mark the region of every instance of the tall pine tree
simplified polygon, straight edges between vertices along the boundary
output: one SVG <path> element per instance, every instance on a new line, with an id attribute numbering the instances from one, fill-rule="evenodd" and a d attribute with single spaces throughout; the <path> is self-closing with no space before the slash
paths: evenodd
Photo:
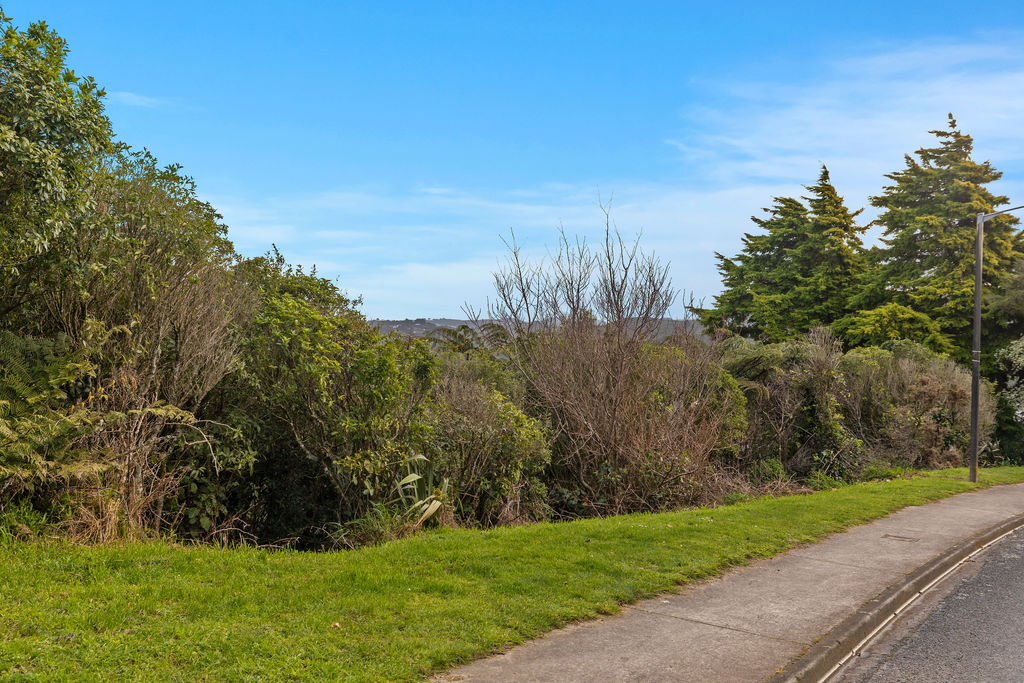
<path id="1" fill-rule="evenodd" d="M 885 176 L 893 182 L 870 202 L 883 211 L 874 222 L 884 228 L 881 248 L 871 251 L 874 265 L 856 299 L 861 309 L 897 304 L 929 317 L 954 343 L 954 354 L 963 360 L 969 357 L 973 308 L 975 217 L 978 212 L 989 212 L 1008 203 L 1007 197 L 993 195 L 984 186 L 1002 176 L 988 162 L 978 163 L 972 159 L 973 139 L 960 131 L 951 113 L 947 130 L 929 131 L 940 140 L 936 147 L 918 149 L 914 157 L 906 156 L 906 168 Z M 1005 214 L 986 223 L 984 250 L 984 297 L 986 301 L 1007 279 L 1014 262 L 1024 254 L 1017 218 Z M 988 314 L 986 302 L 986 338 L 992 342 L 1000 332 L 996 316 Z"/>
<path id="2" fill-rule="evenodd" d="M 860 211 L 850 212 L 830 181 L 829 171 L 823 164 L 817 184 L 807 187 L 811 195 L 806 198 L 810 211 L 810 219 L 807 234 L 792 249 L 793 265 L 798 277 L 798 284 L 789 294 L 787 303 L 795 315 L 803 318 L 800 326 L 804 329 L 831 324 L 846 314 L 849 309 L 848 298 L 861 273 L 863 246 L 861 236 L 866 227 L 856 225 L 855 220 Z"/>
<path id="3" fill-rule="evenodd" d="M 771 207 L 763 210 L 768 214 L 765 218 L 751 217 L 752 221 L 765 232 L 757 234 L 746 233 L 742 239 L 744 249 L 732 259 L 716 252 L 718 267 L 723 279 L 723 292 L 715 298 L 716 308 L 700 312 L 703 324 L 708 327 L 723 327 L 743 335 L 760 339 L 784 338 L 787 334 L 787 316 L 783 315 L 782 295 L 798 284 L 789 263 L 791 251 L 807 231 L 808 209 L 796 199 L 776 196 Z"/>
<path id="4" fill-rule="evenodd" d="M 766 218 L 751 217 L 764 233 L 744 235 L 742 252 L 731 259 L 716 252 L 724 290 L 715 300 L 715 308 L 700 312 L 702 322 L 709 327 L 723 327 L 744 335 L 770 341 L 777 341 L 801 334 L 817 326 L 830 325 L 849 311 L 847 298 L 860 273 L 862 245 L 860 236 L 864 229 L 855 223 L 856 212 L 850 212 L 831 183 L 827 168 L 823 166 L 817 184 L 808 186 L 807 204 L 790 197 L 775 198 Z"/>

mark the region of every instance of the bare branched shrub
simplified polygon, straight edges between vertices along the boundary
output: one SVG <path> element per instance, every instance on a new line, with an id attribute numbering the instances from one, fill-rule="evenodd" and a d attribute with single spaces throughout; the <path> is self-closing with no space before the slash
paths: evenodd
<path id="1" fill-rule="evenodd" d="M 142 383 L 134 372 L 122 370 L 98 389 L 93 403 L 103 407 L 99 412 L 105 418 L 97 428 L 76 442 L 76 446 L 99 457 L 106 467 L 94 477 L 80 478 L 72 487 L 79 505 L 66 525 L 73 536 L 90 541 L 106 542 L 119 538 L 142 538 L 157 534 L 169 526 L 167 517 L 175 512 L 164 510 L 165 501 L 174 494 L 187 470 L 180 466 L 185 448 L 208 441 L 203 426 L 191 413 L 137 392 Z"/>
<path id="2" fill-rule="evenodd" d="M 204 428 L 192 414 L 206 394 L 232 369 L 238 344 L 232 325 L 248 313 L 252 297 L 222 270 L 204 265 L 191 268 L 169 268 L 162 273 L 168 286 L 155 297 L 141 296 L 130 305 L 135 310 L 135 323 L 108 328 L 122 311 L 113 307 L 95 312 L 104 317 L 91 320 L 86 336 L 103 352 L 96 354 L 100 370 L 92 389 L 93 403 L 103 411 L 120 417 L 89 436 L 85 445 L 113 465 L 99 483 L 97 492 L 84 497 L 78 534 L 100 541 L 116 536 L 140 536 L 158 532 L 166 525 L 164 501 L 173 495 L 186 471 L 179 466 L 191 441 L 208 442 Z"/>
<path id="3" fill-rule="evenodd" d="M 742 423 L 742 398 L 734 382 L 718 367 L 715 348 L 682 332 L 673 343 L 661 342 L 670 309 L 677 296 L 665 265 L 640 250 L 638 241 L 624 242 L 605 211 L 605 241 L 594 249 L 583 240 L 572 241 L 562 232 L 557 252 L 541 263 L 530 263 L 513 240 L 506 267 L 495 274 L 496 301 L 488 308 L 488 317 L 508 331 L 510 361 L 527 382 L 532 409 L 549 417 L 556 437 L 551 470 L 554 504 L 565 513 L 603 514 L 663 508 L 693 499 L 707 470 L 711 452 L 732 441 L 737 423 Z"/>

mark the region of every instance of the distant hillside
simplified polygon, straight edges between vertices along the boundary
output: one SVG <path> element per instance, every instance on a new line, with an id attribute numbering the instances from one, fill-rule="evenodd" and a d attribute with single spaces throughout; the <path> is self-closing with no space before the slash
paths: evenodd
<path id="1" fill-rule="evenodd" d="M 469 324 L 469 320 L 449 319 L 430 319 L 418 318 L 416 319 L 394 320 L 370 320 L 369 323 L 384 333 L 395 331 L 401 334 L 416 337 L 422 337 L 436 329 L 445 328 L 453 329 L 464 324 Z"/>
<path id="2" fill-rule="evenodd" d="M 377 318 L 368 322 L 384 333 L 395 331 L 401 334 L 416 337 L 423 337 L 435 330 L 443 328 L 454 329 L 461 325 L 470 325 L 470 321 L 462 319 L 432 319 L 419 318 L 415 319 L 395 320 L 382 320 Z M 703 330 L 699 323 L 694 320 L 681 321 L 668 319 L 663 322 L 657 336 L 659 340 L 667 337 L 677 330 L 678 325 L 683 325 L 692 333 L 702 334 Z M 485 320 L 479 322 L 484 323 L 489 322 Z"/>

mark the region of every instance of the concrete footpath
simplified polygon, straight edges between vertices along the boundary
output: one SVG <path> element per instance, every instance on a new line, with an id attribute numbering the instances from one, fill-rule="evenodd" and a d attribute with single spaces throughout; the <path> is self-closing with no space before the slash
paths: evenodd
<path id="1" fill-rule="evenodd" d="M 962 494 L 923 506 L 907 508 L 882 519 L 828 537 L 823 540 L 683 588 L 678 592 L 626 606 L 621 614 L 569 626 L 531 642 L 438 676 L 437 681 L 535 681 L 539 682 L 598 681 L 766 681 L 873 598 L 954 547 L 1024 512 L 1024 483 Z"/>

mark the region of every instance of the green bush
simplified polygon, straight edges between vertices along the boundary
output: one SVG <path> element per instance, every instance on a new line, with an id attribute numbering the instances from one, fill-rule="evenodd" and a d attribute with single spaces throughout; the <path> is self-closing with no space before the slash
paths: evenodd
<path id="1" fill-rule="evenodd" d="M 756 485 L 785 480 L 786 476 L 785 469 L 781 461 L 777 458 L 770 458 L 757 461 L 752 465 L 750 472 L 750 478 L 752 483 Z"/>
<path id="2" fill-rule="evenodd" d="M 860 481 L 888 480 L 902 477 L 914 471 L 910 468 L 891 465 L 887 463 L 868 463 L 862 470 L 859 477 Z"/>
<path id="3" fill-rule="evenodd" d="M 736 491 L 726 495 L 722 503 L 724 505 L 733 505 L 754 500 L 756 497 L 751 494 L 740 491 Z"/>
<path id="4" fill-rule="evenodd" d="M 921 340 L 926 347 L 939 353 L 950 353 L 953 349 L 953 345 L 948 336 L 942 333 L 940 326 L 927 315 L 895 303 L 887 303 L 876 308 L 857 312 L 840 319 L 832 327 L 852 347 L 877 346 L 900 340 Z"/>
<path id="5" fill-rule="evenodd" d="M 967 370 L 950 359 L 913 342 L 897 341 L 880 348 L 853 349 L 843 356 L 842 367 L 844 381 L 841 402 L 844 421 L 852 432 L 864 445 L 867 462 L 917 468 L 932 468 L 961 465 L 969 443 L 971 378 Z M 992 433 L 995 401 L 990 385 L 983 381 L 980 411 L 981 440 L 984 444 Z"/>
<path id="6" fill-rule="evenodd" d="M 848 481 L 864 476 L 868 469 L 894 467 L 934 468 L 961 464 L 969 439 L 970 373 L 950 359 L 916 343 L 896 340 L 881 347 L 854 348 L 843 355 L 837 340 L 826 330 L 819 330 L 806 337 L 768 346 L 737 338 L 726 341 L 725 367 L 735 374 L 748 397 L 748 430 L 737 460 L 755 481 L 762 477 L 762 463 L 778 460 L 788 473 L 801 478 L 816 476 Z M 980 413 L 983 442 L 991 434 L 994 417 L 992 389 L 985 382 Z"/>
<path id="7" fill-rule="evenodd" d="M 1001 390 L 999 394 L 999 404 L 997 432 L 1000 447 L 999 454 L 1004 462 L 1013 463 L 1024 463 L 1024 338 L 1019 338 L 1009 343 L 995 355 L 996 364 L 1002 375 Z"/>
<path id="8" fill-rule="evenodd" d="M 251 449 L 256 453 L 246 482 L 225 493 L 259 540 L 270 542 L 286 538 L 304 545 L 331 543 L 328 525 L 342 525 L 366 515 L 378 504 L 388 504 L 409 460 L 424 453 L 428 428 L 423 411 L 434 377 L 434 361 L 425 342 L 380 334 L 328 280 L 287 267 L 277 255 L 244 264 L 242 271 L 261 295 L 261 303 L 244 330 L 238 367 L 211 393 L 200 415 L 233 426 L 240 432 L 240 444 L 221 447 Z"/>
<path id="9" fill-rule="evenodd" d="M 443 378 L 477 383 L 501 393 L 518 406 L 522 407 L 525 401 L 526 391 L 524 380 L 509 364 L 501 359 L 499 353 L 489 349 L 474 349 L 466 351 L 457 351 L 442 347 L 438 349 L 436 340 L 434 354 L 438 367 L 438 375 Z"/>
<path id="10" fill-rule="evenodd" d="M 541 478 L 550 460 L 549 438 L 538 421 L 526 416 L 504 395 L 478 382 L 455 376 L 441 378 L 435 389 L 435 404 L 431 410 L 432 421 L 430 458 L 436 471 L 450 482 L 457 518 L 464 523 L 488 526 L 540 520 L 547 517 L 546 488 Z"/>
<path id="11" fill-rule="evenodd" d="M 840 478 L 831 476 L 820 470 L 812 470 L 804 479 L 805 484 L 813 490 L 820 491 L 838 488 L 845 485 L 847 483 Z"/>
<path id="12" fill-rule="evenodd" d="M 758 463 L 775 460 L 781 463 L 787 473 L 802 477 L 816 470 L 825 469 L 832 476 L 847 476 L 860 454 L 860 445 L 843 421 L 838 400 L 842 389 L 843 377 L 839 367 L 842 355 L 839 341 L 826 329 L 820 328 L 804 337 L 777 344 L 764 345 L 737 338 L 728 340 L 724 366 L 737 376 L 748 397 L 747 432 L 739 452 L 739 465 L 750 472 Z"/>

